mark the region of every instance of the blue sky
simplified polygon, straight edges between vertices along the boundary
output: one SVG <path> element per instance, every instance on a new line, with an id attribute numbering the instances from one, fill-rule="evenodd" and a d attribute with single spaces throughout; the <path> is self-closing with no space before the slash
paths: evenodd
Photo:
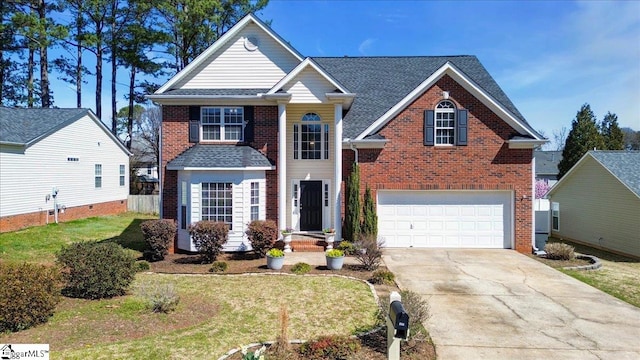
<path id="1" fill-rule="evenodd" d="M 640 1 L 404 1 L 307 1 L 271 0 L 266 9 L 257 14 L 262 20 L 270 20 L 275 31 L 305 56 L 414 56 L 437 55 L 476 55 L 532 126 L 551 138 L 554 130 L 569 126 L 583 103 L 589 103 L 599 121 L 609 111 L 617 114 L 621 126 L 640 130 Z M 56 106 L 75 106 L 73 91 L 63 86 L 55 91 Z M 103 114 L 109 114 L 108 82 L 105 78 Z M 83 105 L 93 107 L 93 98 L 86 94 Z M 127 105 L 123 98 L 118 103 L 119 107 Z M 127 84 L 125 77 L 119 83 Z"/>

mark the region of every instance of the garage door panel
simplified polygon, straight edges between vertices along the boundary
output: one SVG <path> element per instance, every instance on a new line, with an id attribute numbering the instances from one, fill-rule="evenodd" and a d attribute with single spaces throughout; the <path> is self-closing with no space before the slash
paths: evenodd
<path id="1" fill-rule="evenodd" d="M 386 240 L 386 247 L 435 247 L 508 248 L 512 246 L 511 236 L 512 232 L 512 213 L 511 204 L 512 192 L 502 191 L 378 191 L 379 235 Z"/>

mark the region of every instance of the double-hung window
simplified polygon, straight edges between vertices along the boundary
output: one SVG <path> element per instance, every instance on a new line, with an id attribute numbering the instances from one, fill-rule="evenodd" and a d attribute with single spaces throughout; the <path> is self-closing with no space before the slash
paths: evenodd
<path id="1" fill-rule="evenodd" d="M 454 105 L 451 101 L 445 100 L 437 104 L 435 111 L 435 145 L 455 145 L 455 118 L 456 110 Z"/>
<path id="2" fill-rule="evenodd" d="M 94 167 L 94 184 L 95 188 L 101 188 L 102 186 L 102 164 L 95 164 Z"/>
<path id="3" fill-rule="evenodd" d="M 230 230 L 232 229 L 233 212 L 232 183 L 201 183 L 202 188 L 201 219 L 206 220 L 222 222 L 228 225 Z"/>
<path id="4" fill-rule="evenodd" d="M 300 123 L 294 124 L 293 129 L 293 155 L 294 159 L 329 159 L 329 124 L 323 124 L 319 115 L 315 113 L 307 113 L 302 118 Z"/>
<path id="5" fill-rule="evenodd" d="M 125 165 L 121 165 L 123 164 L 119 165 L 119 185 L 121 186 L 125 186 Z"/>
<path id="6" fill-rule="evenodd" d="M 559 231 L 559 220 L 560 216 L 559 211 L 559 203 L 553 202 L 551 203 L 552 223 L 552 230 Z"/>
<path id="7" fill-rule="evenodd" d="M 259 183 L 257 182 L 251 182 L 250 185 L 250 213 L 251 211 L 250 216 L 251 221 L 258 220 L 259 220 Z"/>
<path id="8" fill-rule="evenodd" d="M 245 123 L 244 122 L 244 114 L 243 107 L 201 107 L 201 124 L 202 130 L 201 132 L 203 141 L 243 141 L 243 136 Z"/>

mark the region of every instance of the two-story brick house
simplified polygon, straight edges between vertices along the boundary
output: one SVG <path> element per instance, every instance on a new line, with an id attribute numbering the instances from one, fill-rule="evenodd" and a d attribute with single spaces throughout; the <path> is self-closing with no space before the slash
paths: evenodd
<path id="1" fill-rule="evenodd" d="M 242 250 L 249 246 L 243 231 L 252 219 L 274 219 L 282 229 L 290 226 L 299 232 L 312 232 L 333 226 L 340 233 L 345 205 L 344 184 L 355 160 L 361 167 L 361 189 L 368 185 L 375 194 L 379 219 L 379 233 L 390 247 L 444 247 L 511 248 L 530 253 L 532 245 L 533 148 L 547 141 L 530 126 L 475 56 L 383 57 L 304 57 L 254 15 L 248 15 L 149 98 L 162 105 L 162 217 L 178 221 L 177 249 L 195 250 L 186 230 L 188 225 L 202 219 L 224 221 L 232 228 L 225 250 Z"/>

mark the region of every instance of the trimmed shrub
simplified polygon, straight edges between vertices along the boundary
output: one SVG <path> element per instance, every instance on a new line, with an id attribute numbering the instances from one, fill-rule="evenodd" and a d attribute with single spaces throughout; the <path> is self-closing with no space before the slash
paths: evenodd
<path id="1" fill-rule="evenodd" d="M 357 250 L 354 257 L 363 265 L 366 270 L 371 271 L 376 270 L 380 265 L 382 261 L 382 246 L 384 245 L 384 241 L 380 240 L 376 240 L 376 238 L 371 235 L 362 235 L 356 244 Z"/>
<path id="2" fill-rule="evenodd" d="M 411 336 L 418 335 L 422 329 L 422 324 L 430 318 L 430 306 L 427 300 L 423 299 L 420 294 L 408 290 L 404 290 L 400 292 L 403 306 L 410 318 L 410 330 Z M 380 307 L 379 312 L 379 321 L 384 325 L 388 316 L 389 302 L 389 295 L 380 297 L 379 302 Z"/>
<path id="3" fill-rule="evenodd" d="M 20 331 L 45 322 L 54 314 L 55 306 L 60 302 L 60 286 L 61 277 L 57 268 L 25 263 L 21 264 L 8 264 L 0 263 L 0 301 L 0 333 L 7 331 Z"/>
<path id="4" fill-rule="evenodd" d="M 110 298 L 116 296 L 124 295 L 127 289 L 133 280 L 136 272 L 135 258 L 119 245 L 112 242 L 79 242 L 63 247 L 57 255 L 57 261 L 63 269 L 63 277 L 65 281 L 65 286 L 62 291 L 65 296 L 90 299 Z"/>
<path id="5" fill-rule="evenodd" d="M 216 261 L 214 262 L 213 262 L 211 267 L 209 270 L 209 272 L 216 273 L 223 273 L 228 269 L 228 265 L 226 262 L 222 261 Z"/>
<path id="6" fill-rule="evenodd" d="M 148 307 L 155 313 L 168 313 L 174 311 L 178 306 L 180 298 L 172 284 L 168 283 L 154 283 L 152 284 L 146 284 L 138 287 L 136 290 L 137 295 L 145 299 L 148 303 Z"/>
<path id="7" fill-rule="evenodd" d="M 272 220 L 255 220 L 250 222 L 246 231 L 249 241 L 255 253 L 261 258 L 266 256 L 266 252 L 273 247 L 278 238 L 279 234 L 277 224 Z"/>
<path id="8" fill-rule="evenodd" d="M 575 258 L 575 251 L 573 246 L 563 243 L 549 243 L 545 245 L 544 251 L 548 254 L 545 256 L 549 259 L 558 260 L 571 260 Z"/>
<path id="9" fill-rule="evenodd" d="M 136 261 L 136 272 L 141 272 L 150 270 L 150 266 L 149 262 L 145 261 L 146 260 Z"/>
<path id="10" fill-rule="evenodd" d="M 356 246 L 351 242 L 344 240 L 343 241 L 342 240 L 336 248 L 343 251 L 345 255 L 350 256 L 356 255 L 355 254 L 357 250 Z"/>
<path id="11" fill-rule="evenodd" d="M 372 275 L 372 277 L 371 282 L 375 284 L 393 284 L 395 279 L 395 275 L 390 271 L 386 270 L 376 270 Z"/>
<path id="12" fill-rule="evenodd" d="M 145 241 L 149 248 L 144 251 L 144 257 L 149 261 L 158 261 L 163 260 L 168 253 L 168 251 L 175 238 L 177 230 L 176 224 L 173 220 L 163 219 L 158 219 L 154 220 L 149 220 L 144 222 L 140 225 Z"/>
<path id="13" fill-rule="evenodd" d="M 300 348 L 300 353 L 305 356 L 305 359 L 315 360 L 332 359 L 346 359 L 358 352 L 361 346 L 358 339 L 344 336 L 331 335 L 333 336 L 322 336 L 304 343 Z"/>
<path id="14" fill-rule="evenodd" d="M 306 263 L 301 262 L 294 264 L 291 268 L 291 272 L 298 275 L 302 275 L 307 273 L 312 270 L 310 265 Z"/>
<path id="15" fill-rule="evenodd" d="M 221 253 L 223 245 L 227 242 L 229 229 L 227 225 L 221 222 L 209 221 L 199 221 L 192 225 L 190 225 L 188 231 L 192 238 L 195 247 L 201 255 L 203 263 L 211 263 L 216 260 L 219 254 Z"/>

